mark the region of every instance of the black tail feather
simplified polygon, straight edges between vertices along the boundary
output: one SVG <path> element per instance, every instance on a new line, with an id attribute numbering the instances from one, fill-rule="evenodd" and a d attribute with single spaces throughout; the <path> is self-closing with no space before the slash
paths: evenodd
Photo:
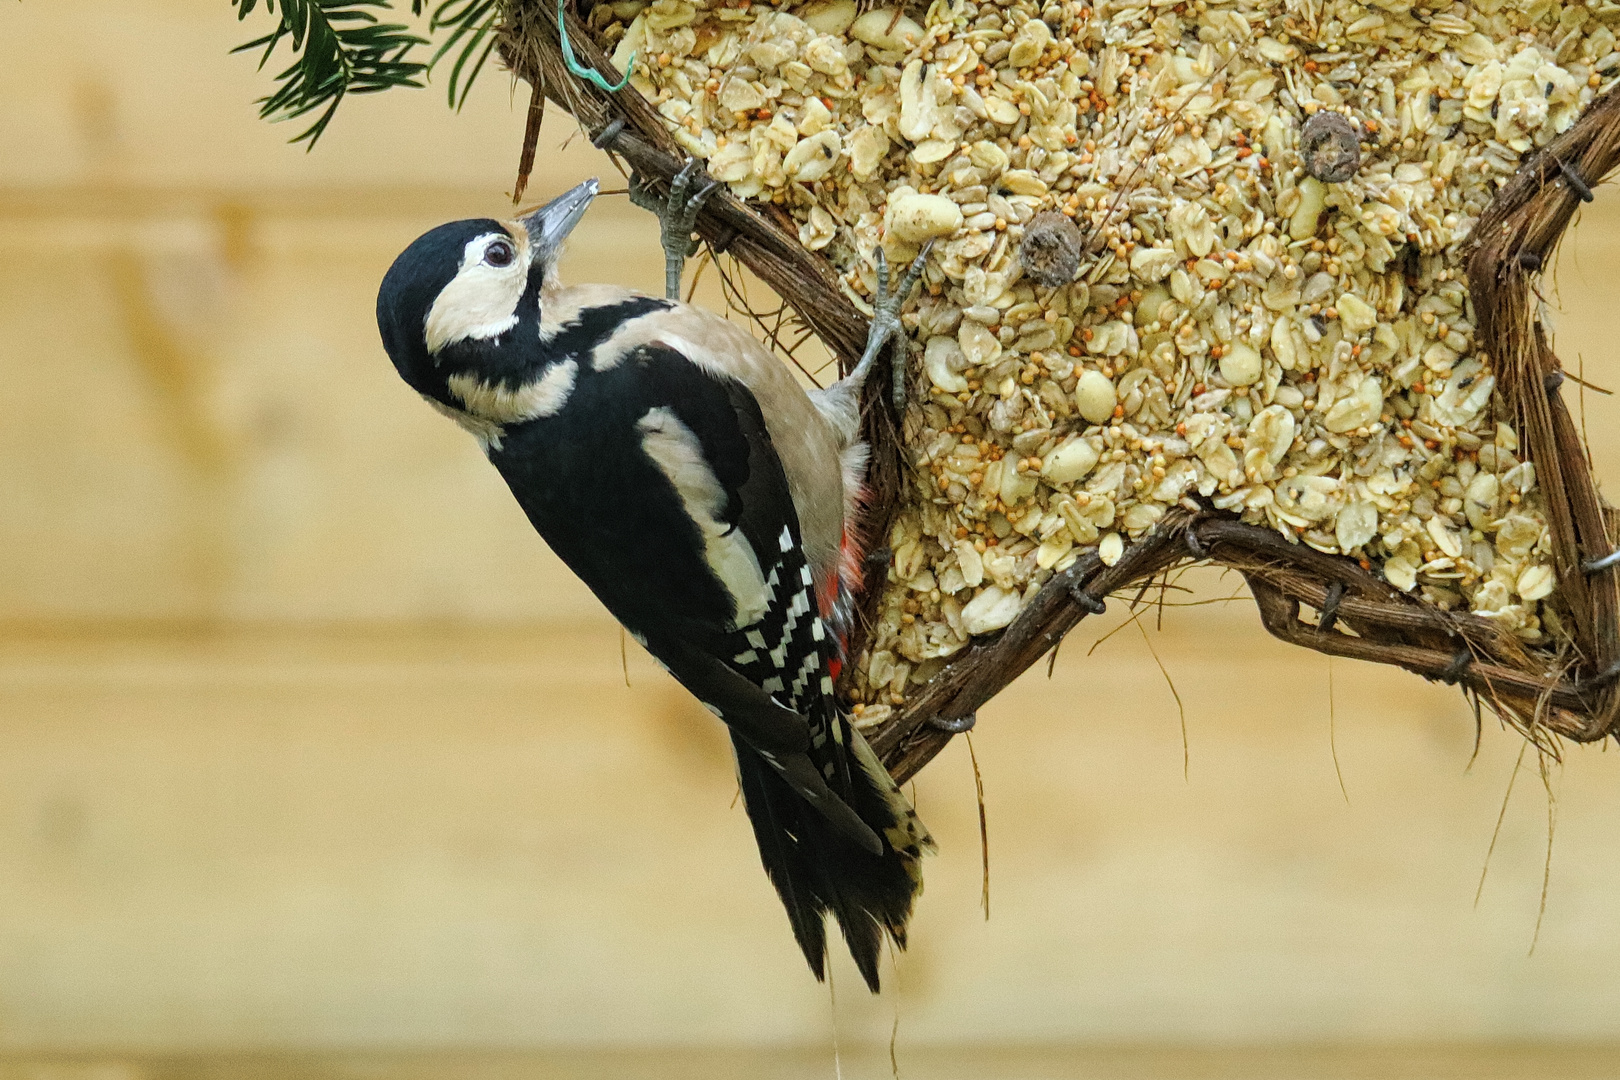
<path id="1" fill-rule="evenodd" d="M 932 842 L 901 793 L 856 732 L 839 717 L 850 777 L 847 799 L 851 809 L 883 839 L 883 852 L 875 855 L 863 849 L 797 793 L 779 773 L 744 742 L 734 738 L 743 796 L 766 871 L 786 907 L 794 934 L 817 980 L 824 979 L 826 948 L 825 915 L 830 912 L 838 922 L 854 960 L 872 992 L 879 992 L 879 961 L 885 934 L 902 950 L 914 899 L 921 892 L 920 855 L 932 849 Z"/>

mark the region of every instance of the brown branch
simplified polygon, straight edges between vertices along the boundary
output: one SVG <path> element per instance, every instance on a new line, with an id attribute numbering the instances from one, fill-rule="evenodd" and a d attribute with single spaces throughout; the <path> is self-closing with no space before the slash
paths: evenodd
<path id="1" fill-rule="evenodd" d="M 1460 685 L 1531 717 L 1540 705 L 1551 706 L 1540 725 L 1572 739 L 1588 739 L 1581 717 L 1592 708 L 1592 694 L 1550 671 L 1526 672 L 1527 654 L 1517 639 L 1485 618 L 1438 610 L 1400 592 L 1346 557 L 1323 554 L 1259 526 L 1175 510 L 1110 568 L 1093 552 L 1081 556 L 1069 569 L 1053 576 L 1001 635 L 976 641 L 922 689 L 901 714 L 867 735 L 898 781 L 909 779 L 941 750 L 953 735 L 934 721 L 967 718 L 1030 667 L 1110 595 L 1139 586 L 1182 561 L 1202 559 L 1237 569 L 1244 575 L 1268 631 L 1284 641 L 1328 654 L 1395 665 L 1430 679 Z M 1336 603 L 1336 626 L 1325 630 L 1298 618 L 1301 602 L 1322 611 L 1336 582 L 1346 593 Z"/>
<path id="2" fill-rule="evenodd" d="M 1106 566 L 1094 551 L 1082 555 L 1066 570 L 1053 575 L 1008 628 L 996 637 L 977 640 L 966 648 L 912 700 L 902 714 L 868 736 L 898 782 L 906 781 L 942 750 L 953 735 L 935 722 L 969 717 L 1061 641 L 1082 619 L 1101 612 L 1106 596 L 1150 578 L 1188 557 L 1185 534 L 1192 515 L 1177 509 L 1149 537 L 1129 547 L 1114 567 Z"/>
<path id="3" fill-rule="evenodd" d="M 1576 125 L 1533 156 L 1498 193 L 1476 227 L 1468 269 L 1470 288 L 1480 319 L 1480 340 L 1496 368 L 1499 389 L 1516 420 L 1515 427 L 1533 463 L 1545 503 L 1564 618 L 1580 653 L 1575 675 L 1591 677 L 1620 663 L 1620 573 L 1612 570 L 1588 578 L 1581 563 L 1608 554 L 1614 547 L 1610 513 L 1598 493 L 1576 424 L 1558 390 L 1562 366 L 1547 340 L 1537 313 L 1534 278 L 1550 260 L 1583 199 L 1620 161 L 1620 88 L 1615 88 L 1590 105 Z M 1600 738 L 1620 724 L 1620 688 L 1612 682 L 1594 697 L 1577 738 Z"/>

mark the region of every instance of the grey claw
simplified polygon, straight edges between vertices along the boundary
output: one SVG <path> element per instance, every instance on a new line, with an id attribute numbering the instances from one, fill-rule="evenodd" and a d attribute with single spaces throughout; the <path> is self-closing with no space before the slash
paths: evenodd
<path id="1" fill-rule="evenodd" d="M 896 349 L 891 367 L 893 401 L 897 410 L 903 409 L 906 400 L 905 387 L 907 357 L 900 313 L 911 290 L 917 283 L 932 245 L 931 241 L 908 267 L 898 284 L 892 280 L 886 257 L 881 246 L 874 250 L 874 260 L 877 273 L 873 297 L 871 321 L 865 348 L 859 363 L 848 378 L 858 390 L 864 383 L 879 353 L 892 337 L 901 337 L 901 344 Z"/>
<path id="2" fill-rule="evenodd" d="M 683 204 L 686 191 L 692 179 L 696 159 L 691 159 L 673 176 L 670 186 L 670 204 L 672 209 L 678 208 Z"/>
<path id="3" fill-rule="evenodd" d="M 897 294 L 902 303 L 921 278 L 927 259 L 935 243 L 935 239 L 929 239 L 907 269 Z"/>
<path id="4" fill-rule="evenodd" d="M 901 329 L 899 315 L 906 299 L 919 282 L 935 241 L 930 239 L 909 266 L 894 297 L 895 333 L 899 333 Z M 902 349 L 892 364 L 892 388 L 893 402 L 897 411 L 903 411 L 906 402 L 907 350 Z"/>
<path id="5" fill-rule="evenodd" d="M 706 182 L 696 192 L 692 191 L 694 180 L 702 174 L 700 161 L 692 159 L 671 179 L 669 196 L 663 216 L 670 235 L 689 239 L 701 207 L 719 183 L 704 176 Z"/>
<path id="6" fill-rule="evenodd" d="M 689 239 L 695 227 L 697 216 L 710 197 L 719 188 L 719 181 L 711 179 L 702 187 L 690 197 L 688 204 L 690 210 L 687 235 Z M 688 255 L 695 254 L 699 246 L 698 240 L 689 240 L 689 246 Z"/>
<path id="7" fill-rule="evenodd" d="M 902 274 L 897 288 L 889 269 L 886 256 L 880 246 L 875 251 L 877 277 L 871 330 L 867 352 L 872 355 L 893 337 L 903 337 L 901 315 L 905 302 L 919 281 L 934 242 L 930 240 Z M 907 351 L 903 345 L 897 349 L 891 365 L 893 402 L 896 410 L 903 410 L 906 400 Z"/>

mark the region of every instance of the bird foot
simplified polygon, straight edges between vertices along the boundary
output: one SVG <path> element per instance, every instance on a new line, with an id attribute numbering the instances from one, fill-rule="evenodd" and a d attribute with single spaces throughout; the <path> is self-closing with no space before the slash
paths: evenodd
<path id="1" fill-rule="evenodd" d="M 863 385 L 877 357 L 892 337 L 900 341 L 891 368 L 893 379 L 892 390 L 895 409 L 903 409 L 906 397 L 906 339 L 901 320 L 901 314 L 906 300 L 919 281 L 933 243 L 930 239 L 905 271 L 896 287 L 882 247 L 876 249 L 877 278 L 876 293 L 872 306 L 873 312 L 865 350 L 851 378 L 857 390 Z"/>
<path id="2" fill-rule="evenodd" d="M 697 251 L 698 243 L 693 237 L 697 217 L 703 205 L 718 186 L 718 182 L 711 179 L 704 173 L 701 162 L 692 158 L 670 181 L 668 197 L 661 199 L 638 174 L 633 174 L 629 184 L 629 197 L 634 204 L 650 211 L 659 217 L 661 225 L 661 240 L 666 262 L 666 299 L 680 300 L 680 286 L 685 260 Z"/>

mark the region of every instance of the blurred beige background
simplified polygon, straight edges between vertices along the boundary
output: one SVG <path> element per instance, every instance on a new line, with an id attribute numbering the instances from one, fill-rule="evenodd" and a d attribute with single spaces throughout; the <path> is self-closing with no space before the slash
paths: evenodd
<path id="1" fill-rule="evenodd" d="M 226 0 L 23 0 L 0 11 L 0 1076 L 833 1076 L 835 1040 L 845 1076 L 889 1076 L 891 1032 L 903 1076 L 1619 1076 L 1620 868 L 1620 756 L 1575 747 L 1543 777 L 1524 759 L 1478 905 L 1474 895 L 1521 742 L 1488 719 L 1472 768 L 1473 719 L 1459 694 L 1401 673 L 1294 653 L 1263 635 L 1248 603 L 1170 608 L 1148 634 L 1186 704 L 1187 776 L 1176 703 L 1139 631 L 1116 609 L 1066 642 L 1052 677 L 1032 673 L 983 712 L 975 741 L 988 801 L 993 918 L 983 919 L 973 774 L 960 740 L 920 777 L 916 800 L 940 841 L 913 934 L 882 999 L 868 999 L 847 959 L 835 964 L 836 1000 L 808 976 L 757 861 L 720 731 L 632 645 L 623 671 L 617 629 L 538 541 L 472 442 L 399 383 L 375 339 L 374 288 L 394 254 L 427 226 L 507 207 L 527 96 L 491 70 L 457 117 L 436 88 L 349 101 L 312 154 L 254 115 L 270 80 L 229 48 L 262 31 L 262 13 L 240 26 Z M 1599 383 L 1620 383 L 1607 321 L 1620 260 L 1620 198 L 1592 207 L 1560 264 L 1562 355 Z M 620 199 L 603 199 L 579 233 L 564 274 L 660 288 L 654 222 Z M 555 116 L 547 123 L 532 196 L 538 200 L 608 166 Z M 1620 470 L 1614 399 L 1587 394 L 1589 430 L 1602 474 Z M 1197 577 L 1198 598 L 1231 596 L 1236 581 Z"/>

